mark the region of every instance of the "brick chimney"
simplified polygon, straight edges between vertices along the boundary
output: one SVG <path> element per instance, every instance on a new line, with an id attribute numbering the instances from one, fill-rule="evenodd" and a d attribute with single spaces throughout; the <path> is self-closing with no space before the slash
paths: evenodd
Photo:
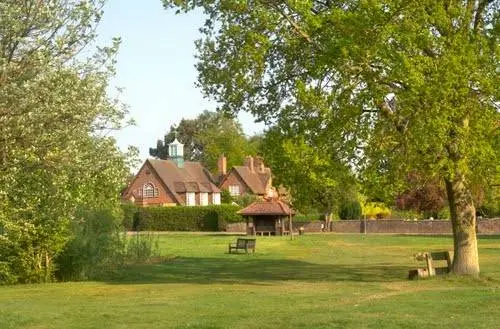
<path id="1" fill-rule="evenodd" d="M 264 162 L 262 157 L 255 157 L 254 164 L 255 167 L 258 173 L 264 173 L 265 171 L 265 167 Z"/>
<path id="2" fill-rule="evenodd" d="M 219 158 L 217 164 L 219 176 L 225 176 L 227 173 L 227 160 L 224 154 L 222 154 Z"/>
<path id="3" fill-rule="evenodd" d="M 247 166 L 253 174 L 254 171 L 255 173 L 254 166 L 254 158 L 251 156 L 247 156 L 245 160 L 245 166 Z"/>

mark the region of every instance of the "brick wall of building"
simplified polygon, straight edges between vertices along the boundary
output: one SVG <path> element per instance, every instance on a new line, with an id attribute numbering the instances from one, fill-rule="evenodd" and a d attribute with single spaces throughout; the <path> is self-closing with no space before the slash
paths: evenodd
<path id="1" fill-rule="evenodd" d="M 240 195 L 248 194 L 252 194 L 252 192 L 248 189 L 246 185 L 239 176 L 234 170 L 231 170 L 231 171 L 228 176 L 224 182 L 219 188 L 222 190 L 229 190 L 229 186 L 236 185 L 238 185 L 240 190 Z"/>
<path id="2" fill-rule="evenodd" d="M 176 203 L 174 200 L 173 196 L 165 187 L 155 172 L 150 166 L 148 162 L 147 161 L 143 167 L 140 170 L 136 176 L 132 184 L 128 189 L 126 193 L 123 197 L 126 200 L 130 200 L 132 194 L 138 195 L 138 190 L 142 188 L 146 183 L 151 183 L 157 188 L 159 193 L 158 197 L 150 198 L 142 198 L 141 203 L 143 205 L 169 205 L 167 204 L 175 205 Z"/>

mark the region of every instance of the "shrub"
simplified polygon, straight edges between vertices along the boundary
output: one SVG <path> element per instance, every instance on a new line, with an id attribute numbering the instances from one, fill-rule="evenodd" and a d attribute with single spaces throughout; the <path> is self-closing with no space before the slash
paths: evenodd
<path id="1" fill-rule="evenodd" d="M 394 219 L 406 220 L 421 219 L 423 218 L 421 213 L 418 212 L 413 210 L 395 210 L 393 209 L 391 213 L 391 218 Z"/>
<path id="2" fill-rule="evenodd" d="M 380 219 L 389 218 L 391 215 L 391 210 L 381 202 L 368 202 L 364 205 L 363 209 L 363 213 L 367 218 L 372 219 Z"/>
<path id="3" fill-rule="evenodd" d="M 449 220 L 451 218 L 450 211 L 448 207 L 446 207 L 441 210 L 441 211 L 438 212 L 437 217 L 439 219 Z"/>
<path id="4" fill-rule="evenodd" d="M 57 258 L 58 269 L 55 275 L 61 280 L 66 281 L 94 279 L 101 277 L 104 273 L 115 267 L 123 262 L 123 255 L 125 247 L 125 238 L 123 237 L 119 218 L 109 210 L 79 210 L 76 220 L 72 222 L 71 228 L 72 232 L 72 239 L 68 242 L 63 251 Z"/>
<path id="5" fill-rule="evenodd" d="M 339 211 L 339 215 L 340 219 L 345 220 L 359 219 L 361 217 L 362 213 L 362 209 L 360 203 L 356 200 L 352 201 L 349 201 L 342 204 Z"/>
<path id="6" fill-rule="evenodd" d="M 293 220 L 303 222 L 310 222 L 314 221 L 323 220 L 325 219 L 325 215 L 321 213 L 311 213 L 305 214 L 299 213 L 294 216 Z"/>
<path id="7" fill-rule="evenodd" d="M 259 200 L 259 197 L 255 195 L 249 194 L 245 194 L 234 199 L 234 202 L 237 204 L 241 207 L 246 207 L 256 201 Z"/>
<path id="8" fill-rule="evenodd" d="M 228 189 L 222 189 L 221 194 L 221 203 L 224 204 L 231 204 L 235 201 L 233 197 L 230 193 Z"/>
<path id="9" fill-rule="evenodd" d="M 211 231 L 224 230 L 228 223 L 243 221 L 242 217 L 236 213 L 240 208 L 234 205 L 213 205 L 209 206 L 198 206 L 190 207 L 186 206 L 168 207 L 154 207 L 140 208 L 137 213 L 135 218 L 136 222 L 135 224 L 138 231 Z"/>
<path id="10" fill-rule="evenodd" d="M 135 234 L 126 240 L 126 247 L 125 258 L 127 262 L 132 263 L 144 263 L 154 257 L 160 257 L 159 246 L 159 241 L 158 236 L 151 234 Z"/>

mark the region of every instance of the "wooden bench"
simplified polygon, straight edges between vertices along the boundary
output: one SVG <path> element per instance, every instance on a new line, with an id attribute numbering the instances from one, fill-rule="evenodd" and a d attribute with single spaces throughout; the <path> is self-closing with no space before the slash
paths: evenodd
<path id="1" fill-rule="evenodd" d="M 230 254 L 233 250 L 237 251 L 240 250 L 244 250 L 247 254 L 251 249 L 254 254 L 255 250 L 256 240 L 252 239 L 238 238 L 236 242 L 237 243 L 230 243 L 229 246 L 229 252 Z"/>
<path id="2" fill-rule="evenodd" d="M 445 251 L 441 252 L 428 252 L 420 253 L 415 255 L 415 259 L 418 261 L 425 261 L 425 267 L 409 271 L 409 279 L 422 278 L 429 277 L 437 275 L 441 275 L 450 273 L 452 265 L 452 259 L 450 251 Z M 446 261 L 446 266 L 436 267 L 434 261 Z"/>

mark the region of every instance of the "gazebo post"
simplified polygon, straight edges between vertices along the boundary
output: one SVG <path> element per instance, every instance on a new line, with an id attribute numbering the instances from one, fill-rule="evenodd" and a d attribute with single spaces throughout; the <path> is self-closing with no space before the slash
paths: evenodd
<path id="1" fill-rule="evenodd" d="M 293 239 L 293 230 L 292 221 L 292 217 L 291 213 L 288 214 L 289 218 L 289 223 L 290 237 L 292 241 Z"/>

